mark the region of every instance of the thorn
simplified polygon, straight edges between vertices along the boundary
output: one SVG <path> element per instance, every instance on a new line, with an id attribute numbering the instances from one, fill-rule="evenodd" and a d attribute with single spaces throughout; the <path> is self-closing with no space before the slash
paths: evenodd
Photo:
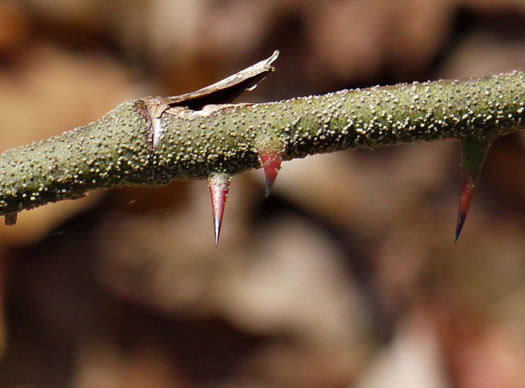
<path id="1" fill-rule="evenodd" d="M 261 151 L 259 155 L 264 171 L 266 184 L 266 197 L 268 197 L 277 177 L 279 171 L 280 171 L 282 159 L 281 154 L 277 152 Z"/>
<path id="2" fill-rule="evenodd" d="M 460 196 L 454 242 L 457 242 L 468 214 L 475 189 L 478 183 L 482 168 L 486 159 L 491 143 L 491 139 L 484 138 L 482 139 L 466 139 L 461 142 L 462 147 L 461 166 L 461 183 Z"/>
<path id="3" fill-rule="evenodd" d="M 460 196 L 457 219 L 455 235 L 454 243 L 455 241 L 456 243 L 459 237 L 468 213 L 471 203 L 475 189 L 475 185 L 473 181 L 463 169 L 462 174 Z"/>
<path id="4" fill-rule="evenodd" d="M 230 175 L 222 173 L 214 173 L 209 176 L 208 182 L 212 205 L 215 240 L 217 246 L 218 246 L 221 230 L 222 222 L 226 201 L 228 195 L 231 178 Z"/>
<path id="5" fill-rule="evenodd" d="M 15 212 L 16 213 L 11 213 L 7 214 L 4 216 L 5 220 L 5 225 L 10 226 L 12 226 L 16 224 L 17 220 L 17 213 Z"/>

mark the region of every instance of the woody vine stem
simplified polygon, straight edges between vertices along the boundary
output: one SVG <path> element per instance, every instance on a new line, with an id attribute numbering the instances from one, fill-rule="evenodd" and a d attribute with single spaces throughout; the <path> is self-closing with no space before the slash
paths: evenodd
<path id="1" fill-rule="evenodd" d="M 8 224 L 14 224 L 18 212 L 51 202 L 80 197 L 92 190 L 134 185 L 147 186 L 162 185 L 176 179 L 208 179 L 214 212 L 216 242 L 218 237 L 231 176 L 253 168 L 264 167 L 269 191 L 281 166 L 281 161 L 350 148 L 375 148 L 409 142 L 456 138 L 463 142 L 463 180 L 458 225 L 462 224 L 488 148 L 493 138 L 513 132 L 525 126 L 525 72 L 517 72 L 464 81 L 442 81 L 399 85 L 358 90 L 346 90 L 319 96 L 311 96 L 262 104 L 230 104 L 231 100 L 245 90 L 250 90 L 273 69 L 272 64 L 278 56 L 276 51 L 272 56 L 214 85 L 182 96 L 141 98 L 123 103 L 97 121 L 43 141 L 7 151 L 0 155 L 0 215 L 4 215 Z"/>

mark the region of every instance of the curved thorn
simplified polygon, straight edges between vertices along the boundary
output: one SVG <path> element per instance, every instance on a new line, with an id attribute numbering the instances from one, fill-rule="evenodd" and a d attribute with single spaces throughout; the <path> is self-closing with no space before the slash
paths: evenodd
<path id="1" fill-rule="evenodd" d="M 282 158 L 280 153 L 278 152 L 260 151 L 259 156 L 264 170 L 266 185 L 266 197 L 268 197 L 274 184 L 281 167 Z"/>
<path id="2" fill-rule="evenodd" d="M 209 175 L 208 182 L 212 205 L 215 240 L 217 246 L 218 245 L 221 231 L 223 217 L 226 201 L 228 195 L 231 178 L 232 177 L 226 174 L 219 173 Z"/>

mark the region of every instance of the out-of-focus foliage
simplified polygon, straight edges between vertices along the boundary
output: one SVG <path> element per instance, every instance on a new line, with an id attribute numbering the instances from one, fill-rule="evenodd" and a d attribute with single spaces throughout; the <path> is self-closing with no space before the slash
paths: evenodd
<path id="1" fill-rule="evenodd" d="M 264 200 L 264 178 L 260 170 L 233 178 L 219 249 L 215 247 L 206 182 L 176 183 L 157 189 L 122 189 L 22 213 L 16 227 L 0 227 L 1 340 L 0 387 L 277 387 L 524 387 L 525 317 L 525 157 L 520 134 L 494 141 L 466 229 L 457 245 L 452 244 L 459 186 L 459 147 L 454 141 L 403 146 L 372 152 L 343 152 L 284 163 L 271 197 Z M 97 118 L 122 101 L 143 95 L 173 95 L 199 88 L 279 50 L 278 69 L 243 101 L 263 101 L 359 86 L 450 77 L 471 77 L 525 67 L 525 4 L 515 0 L 330 0 L 321 2 L 240 0 L 52 0 L 4 1 L 0 2 L 0 146 L 2 150 L 53 135 Z"/>

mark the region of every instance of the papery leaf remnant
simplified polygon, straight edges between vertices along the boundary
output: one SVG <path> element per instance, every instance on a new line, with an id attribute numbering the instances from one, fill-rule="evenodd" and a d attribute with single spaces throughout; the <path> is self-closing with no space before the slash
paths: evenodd
<path id="1" fill-rule="evenodd" d="M 275 50 L 270 57 L 220 81 L 195 91 L 175 96 L 164 97 L 154 96 L 156 97 L 143 98 L 152 121 L 151 126 L 153 149 L 156 149 L 160 140 L 163 129 L 160 122 L 161 115 L 170 108 L 176 112 L 177 107 L 198 111 L 209 105 L 224 104 L 231 102 L 244 92 L 254 90 L 260 81 L 264 80 L 267 75 L 276 70 L 272 65 L 279 56 L 279 51 Z"/>

